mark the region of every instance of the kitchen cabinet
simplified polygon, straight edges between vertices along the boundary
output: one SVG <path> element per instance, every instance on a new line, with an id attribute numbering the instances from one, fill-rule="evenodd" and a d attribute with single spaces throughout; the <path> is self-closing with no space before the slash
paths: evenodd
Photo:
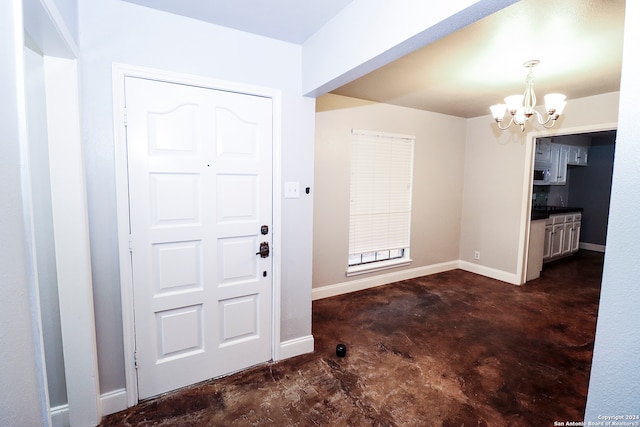
<path id="1" fill-rule="evenodd" d="M 568 164 L 571 165 L 586 166 L 588 158 L 588 147 L 584 146 L 569 146 Z"/>
<path id="2" fill-rule="evenodd" d="M 550 258 L 557 258 L 563 254 L 564 239 L 565 225 L 563 224 L 556 224 L 551 227 L 552 231 L 551 236 L 551 241 L 549 242 L 550 250 Z"/>
<path id="3" fill-rule="evenodd" d="M 546 225 L 545 227 L 545 231 L 543 251 L 543 260 L 545 261 L 551 257 L 551 243 L 553 239 L 553 226 L 551 225 Z"/>
<path id="4" fill-rule="evenodd" d="M 535 162 L 551 163 L 551 148 L 552 144 L 549 140 L 545 139 L 541 139 L 536 142 Z"/>
<path id="5" fill-rule="evenodd" d="M 568 215 L 566 218 L 564 234 L 563 255 L 574 253 L 579 249 L 579 242 L 581 226 L 581 214 L 574 214 L 571 221 L 568 219 L 572 216 Z"/>
<path id="6" fill-rule="evenodd" d="M 588 146 L 567 145 L 552 143 L 546 139 L 539 139 L 536 143 L 535 156 L 534 154 L 536 164 L 546 167 L 550 165 L 549 181 L 549 185 L 566 185 L 567 179 L 568 165 L 586 166 L 588 157 Z"/>
<path id="7" fill-rule="evenodd" d="M 582 213 L 564 214 L 552 215 L 546 220 L 545 231 L 545 236 L 543 256 L 543 261 L 546 262 L 570 255 L 578 251 L 581 225 Z"/>
<path id="8" fill-rule="evenodd" d="M 565 185 L 567 178 L 567 167 L 569 155 L 569 146 L 558 144 L 551 144 L 551 165 L 549 183 L 552 185 Z"/>

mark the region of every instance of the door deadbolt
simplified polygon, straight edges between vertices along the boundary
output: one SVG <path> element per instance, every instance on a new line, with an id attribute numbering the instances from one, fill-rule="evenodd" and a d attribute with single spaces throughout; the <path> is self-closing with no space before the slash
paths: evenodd
<path id="1" fill-rule="evenodd" d="M 256 253 L 256 255 L 260 255 L 262 257 L 260 258 L 265 258 L 269 256 L 270 252 L 269 243 L 267 242 L 261 242 L 259 248 L 259 252 Z"/>
<path id="2" fill-rule="evenodd" d="M 269 231 L 269 229 L 268 225 L 262 225 L 261 228 L 261 234 L 263 235 L 267 235 Z"/>

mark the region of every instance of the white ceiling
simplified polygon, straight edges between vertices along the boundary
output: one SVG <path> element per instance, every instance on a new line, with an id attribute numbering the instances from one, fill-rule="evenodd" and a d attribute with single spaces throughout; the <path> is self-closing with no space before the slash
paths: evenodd
<path id="1" fill-rule="evenodd" d="M 542 62 L 534 69 L 536 92 L 540 101 L 545 93 L 560 92 L 572 99 L 619 90 L 625 0 L 522 0 L 502 10 L 333 91 L 334 94 L 437 112 L 469 118 L 489 114 L 488 106 L 502 101 L 503 96 L 523 92 L 526 70 L 522 65 L 525 61 L 536 59 Z M 352 0 L 135 0 L 126 1 L 281 40 L 300 44 L 348 5 Z"/>
<path id="2" fill-rule="evenodd" d="M 301 44 L 310 36 L 322 27 L 343 9 L 354 0 L 123 0 L 129 2 L 227 27 L 280 40 L 297 44 Z"/>

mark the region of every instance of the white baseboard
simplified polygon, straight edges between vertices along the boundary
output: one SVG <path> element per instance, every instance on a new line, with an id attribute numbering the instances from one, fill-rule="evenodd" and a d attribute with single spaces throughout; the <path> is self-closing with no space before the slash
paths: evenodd
<path id="1" fill-rule="evenodd" d="M 579 245 L 579 249 L 583 249 L 593 251 L 604 253 L 605 251 L 606 246 L 604 245 L 589 243 L 584 242 L 580 242 Z"/>
<path id="2" fill-rule="evenodd" d="M 50 410 L 52 425 L 52 427 L 70 427 L 69 409 L 68 404 L 58 405 L 60 406 L 52 407 Z"/>
<path id="3" fill-rule="evenodd" d="M 405 270 L 396 271 L 364 278 L 320 287 L 312 289 L 312 300 L 316 300 L 353 292 L 396 282 L 455 269 L 460 267 L 458 260 L 449 262 L 437 264 Z"/>
<path id="4" fill-rule="evenodd" d="M 100 395 L 100 399 L 102 410 L 102 415 L 105 416 L 124 410 L 128 408 L 126 389 L 123 388 Z M 70 427 L 69 408 L 68 404 L 52 407 L 50 411 L 52 422 L 52 427 Z"/>
<path id="5" fill-rule="evenodd" d="M 115 413 L 124 410 L 128 408 L 128 402 L 126 388 L 116 390 L 102 394 L 100 397 L 102 409 L 102 414 L 107 415 Z"/>
<path id="6" fill-rule="evenodd" d="M 459 261 L 459 268 L 463 270 L 498 280 L 508 283 L 516 285 L 520 285 L 519 281 L 515 273 L 510 273 L 484 266 L 476 264 L 466 261 Z"/>
<path id="7" fill-rule="evenodd" d="M 314 339 L 312 335 L 306 336 L 290 340 L 280 343 L 280 346 L 278 356 L 278 360 L 283 360 L 292 357 L 304 354 L 314 352 Z"/>
<path id="8" fill-rule="evenodd" d="M 400 281 L 438 273 L 455 269 L 460 269 L 515 285 L 519 285 L 516 274 L 503 271 L 465 261 L 457 260 L 448 262 L 422 267 L 383 274 L 356 280 L 334 284 L 312 289 L 312 301 L 348 293 L 393 283 Z"/>

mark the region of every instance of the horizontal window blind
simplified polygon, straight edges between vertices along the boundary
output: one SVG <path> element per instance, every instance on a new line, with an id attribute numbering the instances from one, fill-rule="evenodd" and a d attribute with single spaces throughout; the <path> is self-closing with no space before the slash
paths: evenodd
<path id="1" fill-rule="evenodd" d="M 411 206 L 411 196 L 413 169 L 413 154 L 415 137 L 353 130 L 352 132 L 351 147 L 349 256 L 360 254 L 409 248 L 410 238 Z"/>

